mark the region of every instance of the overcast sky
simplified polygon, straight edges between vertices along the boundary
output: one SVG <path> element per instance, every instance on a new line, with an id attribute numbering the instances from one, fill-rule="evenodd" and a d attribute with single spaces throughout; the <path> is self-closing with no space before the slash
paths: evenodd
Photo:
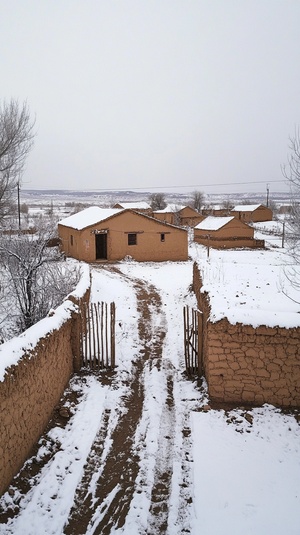
<path id="1" fill-rule="evenodd" d="M 198 189 L 206 193 L 252 191 L 265 191 L 268 183 L 271 191 L 287 191 L 280 168 L 287 158 L 289 138 L 300 123 L 300 0 L 0 0 L 0 47 L 1 99 L 17 98 L 21 103 L 26 99 L 32 115 L 36 117 L 36 140 L 23 177 L 24 188 L 103 189 L 117 188 L 154 190 L 170 186 L 185 189 Z"/>

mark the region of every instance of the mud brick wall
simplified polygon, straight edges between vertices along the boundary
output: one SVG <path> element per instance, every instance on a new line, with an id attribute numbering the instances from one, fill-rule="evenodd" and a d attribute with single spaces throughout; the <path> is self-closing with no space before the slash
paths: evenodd
<path id="1" fill-rule="evenodd" d="M 24 353 L 17 365 L 8 368 L 3 382 L 0 382 L 0 495 L 3 493 L 21 467 L 44 430 L 73 372 L 79 365 L 79 314 L 73 311 L 61 327 L 39 339 L 36 345 L 31 350 Z M 70 297 L 70 308 L 74 309 L 73 302 L 77 300 Z M 89 296 L 89 290 L 87 290 L 83 299 L 87 300 Z"/>
<path id="2" fill-rule="evenodd" d="M 285 407 L 300 406 L 300 328 L 289 329 L 261 326 L 257 328 L 247 325 L 238 324 L 232 325 L 225 319 L 215 323 L 209 322 L 209 314 L 210 310 L 208 296 L 200 291 L 202 284 L 200 273 L 197 265 L 195 263 L 193 283 L 197 298 L 199 309 L 203 311 L 204 319 L 203 346 L 203 364 L 211 400 L 219 402 L 260 404 L 267 403 Z"/>

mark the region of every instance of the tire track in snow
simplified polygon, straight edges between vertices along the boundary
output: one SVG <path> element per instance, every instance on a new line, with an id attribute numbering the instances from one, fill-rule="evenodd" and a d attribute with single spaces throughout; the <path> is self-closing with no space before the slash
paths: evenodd
<path id="1" fill-rule="evenodd" d="M 152 535 L 162 533 L 166 533 L 168 524 L 169 502 L 171 487 L 173 467 L 174 434 L 175 418 L 175 409 L 173 392 L 174 384 L 174 368 L 170 361 L 160 359 L 153 362 L 153 366 L 156 366 L 164 375 L 166 390 L 166 398 L 162 408 L 159 430 L 158 447 L 154 472 L 154 482 L 151 494 L 151 503 L 149 513 L 147 529 L 147 534 Z"/>

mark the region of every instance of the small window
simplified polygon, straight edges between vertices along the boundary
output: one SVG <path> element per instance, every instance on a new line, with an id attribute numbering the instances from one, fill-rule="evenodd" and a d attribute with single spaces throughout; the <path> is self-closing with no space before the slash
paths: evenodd
<path id="1" fill-rule="evenodd" d="M 129 233 L 128 236 L 128 245 L 136 245 L 137 243 L 137 234 L 135 233 Z"/>
<path id="2" fill-rule="evenodd" d="M 161 233 L 160 237 L 161 235 L 161 242 L 165 242 L 165 233 Z"/>
<path id="3" fill-rule="evenodd" d="M 74 243 L 73 236 L 73 235 L 70 235 L 70 243 L 72 247 Z"/>

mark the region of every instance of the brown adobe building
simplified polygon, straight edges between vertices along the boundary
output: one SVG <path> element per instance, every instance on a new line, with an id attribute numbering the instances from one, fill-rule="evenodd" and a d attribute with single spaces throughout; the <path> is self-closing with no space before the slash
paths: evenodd
<path id="1" fill-rule="evenodd" d="M 183 226 L 195 227 L 198 224 L 204 219 L 204 215 L 203 215 L 198 212 L 193 208 L 189 206 L 186 206 L 181 209 L 180 209 L 178 213 L 180 220 L 180 224 Z"/>
<path id="2" fill-rule="evenodd" d="M 59 222 L 58 231 L 61 244 L 61 249 L 66 255 L 86 262 L 105 261 L 119 261 L 129 256 L 138 261 L 179 261 L 188 259 L 188 236 L 186 230 L 172 225 L 160 222 L 153 218 L 132 210 L 104 209 L 97 207 L 90 207 Z"/>
<path id="3" fill-rule="evenodd" d="M 193 227 L 197 225 L 201 221 L 204 219 L 204 216 L 200 214 L 194 209 L 189 206 L 184 206 L 182 207 L 174 205 L 168 205 L 165 209 L 156 211 L 153 212 L 153 217 L 161 221 L 166 222 L 170 224 L 177 225 Z"/>
<path id="4" fill-rule="evenodd" d="M 263 205 L 237 205 L 230 211 L 230 215 L 234 216 L 235 218 L 245 222 L 257 222 L 272 221 L 273 217 L 273 213 L 271 209 Z"/>
<path id="5" fill-rule="evenodd" d="M 144 214 L 152 216 L 152 209 L 150 205 L 146 202 L 141 201 L 138 201 L 134 202 L 119 202 L 114 205 L 113 208 L 120 209 L 130 209 L 140 213 L 144 213 Z"/>
<path id="6" fill-rule="evenodd" d="M 264 247 L 264 240 L 254 240 L 254 229 L 248 225 L 232 216 L 224 217 L 220 217 L 208 216 L 194 228 L 194 241 L 200 244 L 217 248 L 238 248 L 242 247 L 259 248 Z"/>

